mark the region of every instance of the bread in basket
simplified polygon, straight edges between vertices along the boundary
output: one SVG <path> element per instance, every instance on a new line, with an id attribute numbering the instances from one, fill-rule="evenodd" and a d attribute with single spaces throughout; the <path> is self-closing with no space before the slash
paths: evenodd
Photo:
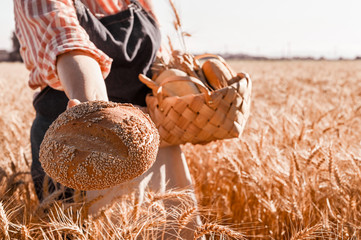
<path id="1" fill-rule="evenodd" d="M 146 101 L 149 113 L 160 133 L 161 141 L 161 146 L 184 144 L 184 143 L 203 144 L 216 140 L 239 137 L 243 130 L 249 115 L 252 84 L 250 77 L 247 73 L 235 73 L 221 56 L 207 54 L 194 57 L 189 54 L 185 54 L 174 50 L 171 60 L 166 64 L 155 63 L 156 70 L 153 80 L 142 75 L 138 76 L 140 80 L 153 90 L 153 94 L 147 94 Z M 209 58 L 201 66 L 200 59 Z M 187 95 L 183 93 L 186 88 L 191 89 Z"/>

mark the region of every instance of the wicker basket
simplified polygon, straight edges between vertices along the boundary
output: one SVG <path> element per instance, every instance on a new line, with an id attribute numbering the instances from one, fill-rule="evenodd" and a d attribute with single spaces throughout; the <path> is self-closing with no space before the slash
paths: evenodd
<path id="1" fill-rule="evenodd" d="M 216 140 L 239 137 L 243 130 L 249 115 L 252 83 L 247 73 L 238 73 L 238 80 L 229 86 L 215 91 L 210 91 L 194 81 L 203 92 L 199 94 L 193 94 L 180 97 L 176 96 L 170 97 L 164 97 L 162 93 L 162 87 L 166 84 L 173 81 L 165 81 L 158 88 L 156 97 L 149 93 L 146 98 L 149 113 L 158 128 L 161 138 L 162 146 L 177 145 L 186 143 L 203 144 Z M 175 80 L 180 81 L 181 79 Z"/>

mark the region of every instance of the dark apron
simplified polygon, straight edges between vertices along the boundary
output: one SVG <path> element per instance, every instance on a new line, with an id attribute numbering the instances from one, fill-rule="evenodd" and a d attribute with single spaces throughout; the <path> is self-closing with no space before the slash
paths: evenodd
<path id="1" fill-rule="evenodd" d="M 161 38 L 159 29 L 156 22 L 150 14 L 144 10 L 138 2 L 134 1 L 130 4 L 128 9 L 113 15 L 98 19 L 78 0 L 74 2 L 80 24 L 87 32 L 91 40 L 97 47 L 113 59 L 110 73 L 105 80 L 108 96 L 110 101 L 126 103 L 131 103 L 136 105 L 145 106 L 145 96 L 151 90 L 138 80 L 138 75 L 141 73 L 151 77 L 151 73 L 150 69 L 160 45 Z M 39 153 L 40 145 L 47 130 L 51 123 L 65 110 L 69 100 L 63 91 L 58 91 L 46 86 L 34 100 L 33 104 L 36 111 L 36 116 L 31 129 L 31 137 L 32 159 L 31 173 L 34 183 L 36 193 L 40 201 L 44 199 L 44 191 L 51 193 L 61 185 L 57 184 L 54 185 L 52 181 L 44 182 L 45 174 L 39 161 Z M 71 197 L 73 190 L 67 188 L 62 198 Z M 47 189 L 43 189 L 45 185 Z"/>

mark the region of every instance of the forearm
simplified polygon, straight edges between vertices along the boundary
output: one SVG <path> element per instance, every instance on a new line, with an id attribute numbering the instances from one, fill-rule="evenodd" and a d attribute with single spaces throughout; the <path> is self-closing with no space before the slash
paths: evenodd
<path id="1" fill-rule="evenodd" d="M 88 55 L 84 52 L 80 51 L 71 51 L 58 56 L 56 66 L 58 75 L 65 92 L 69 99 L 77 99 L 82 102 L 86 101 L 97 100 L 108 100 L 105 83 L 102 75 L 100 67 L 97 61 Z"/>

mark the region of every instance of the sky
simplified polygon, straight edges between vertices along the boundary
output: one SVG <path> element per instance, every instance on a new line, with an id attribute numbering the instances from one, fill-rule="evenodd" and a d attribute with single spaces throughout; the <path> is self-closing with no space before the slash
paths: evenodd
<path id="1" fill-rule="evenodd" d="M 192 35 L 185 39 L 187 51 L 194 53 L 242 53 L 261 56 L 276 57 L 286 57 L 303 56 L 334 58 L 353 58 L 361 55 L 361 0 L 272 0 L 254 0 L 250 1 L 240 0 L 174 0 L 182 22 L 183 30 Z M 11 49 L 11 33 L 14 29 L 13 4 L 11 0 L 1 0 L 0 5 L 0 49 Z M 174 16 L 168 0 L 153 0 L 155 11 L 162 27 L 163 37 L 170 36 L 174 45 L 179 46 L 179 38 L 173 26 Z"/>

